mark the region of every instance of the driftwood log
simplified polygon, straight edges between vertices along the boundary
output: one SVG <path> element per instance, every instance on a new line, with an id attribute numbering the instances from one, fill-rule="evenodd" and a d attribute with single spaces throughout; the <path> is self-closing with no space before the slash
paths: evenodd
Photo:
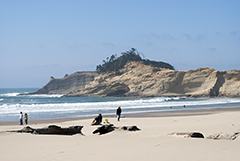
<path id="1" fill-rule="evenodd" d="M 122 126 L 124 127 L 120 127 L 120 129 L 130 131 L 139 131 L 140 129 L 136 126 Z"/>
<path id="2" fill-rule="evenodd" d="M 234 140 L 240 136 L 240 132 L 236 132 L 232 134 L 226 134 L 220 133 L 208 136 L 207 139 L 222 140 Z"/>
<path id="3" fill-rule="evenodd" d="M 198 132 L 175 132 L 168 134 L 171 135 L 179 135 L 177 136 L 181 135 L 185 137 L 198 138 L 204 138 L 204 135 L 202 133 Z"/>
<path id="4" fill-rule="evenodd" d="M 114 130 L 114 125 L 112 124 L 108 124 L 110 125 L 102 125 L 102 126 L 97 128 L 97 129 L 93 131 L 93 134 L 99 133 L 101 136 L 101 134 L 105 134 L 110 132 Z"/>
<path id="5" fill-rule="evenodd" d="M 13 132 L 29 133 L 36 134 L 45 134 L 62 135 L 73 135 L 78 133 L 82 134 L 81 129 L 84 127 L 82 126 L 71 126 L 67 128 L 62 128 L 59 126 L 54 125 L 50 125 L 46 128 L 43 128 L 35 129 L 28 126 L 23 128 L 23 129 L 15 131 L 10 131 Z"/>
<path id="6" fill-rule="evenodd" d="M 108 124 L 110 125 L 102 125 L 102 126 L 97 128 L 97 129 L 93 131 L 93 134 L 99 133 L 101 136 L 101 134 L 105 134 L 113 131 L 116 129 L 131 131 L 136 131 L 141 130 L 136 126 L 130 126 L 116 127 L 112 124 Z"/>

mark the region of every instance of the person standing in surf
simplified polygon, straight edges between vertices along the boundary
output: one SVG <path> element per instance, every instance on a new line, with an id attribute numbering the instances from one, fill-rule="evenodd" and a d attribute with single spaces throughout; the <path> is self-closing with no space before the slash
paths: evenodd
<path id="1" fill-rule="evenodd" d="M 121 113 L 122 111 L 120 106 L 118 106 L 118 108 L 116 112 L 118 122 L 119 120 L 120 122 Z"/>

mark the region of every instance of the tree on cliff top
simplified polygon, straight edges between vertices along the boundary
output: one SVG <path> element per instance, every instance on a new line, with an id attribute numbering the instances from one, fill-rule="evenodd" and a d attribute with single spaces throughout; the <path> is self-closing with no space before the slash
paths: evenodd
<path id="1" fill-rule="evenodd" d="M 102 65 L 99 65 L 96 67 L 96 71 L 100 73 L 106 72 L 110 72 L 114 71 L 117 72 L 121 69 L 123 68 L 126 63 L 134 61 L 138 62 L 142 62 L 143 64 L 148 65 L 155 67 L 170 69 L 174 70 L 174 67 L 171 65 L 167 63 L 163 62 L 151 61 L 147 59 L 142 59 L 140 55 L 136 49 L 134 48 L 131 49 L 131 50 L 124 52 L 122 52 L 120 57 L 117 58 L 117 54 L 111 56 L 109 60 L 109 57 L 107 57 L 105 61 L 104 59 Z"/>

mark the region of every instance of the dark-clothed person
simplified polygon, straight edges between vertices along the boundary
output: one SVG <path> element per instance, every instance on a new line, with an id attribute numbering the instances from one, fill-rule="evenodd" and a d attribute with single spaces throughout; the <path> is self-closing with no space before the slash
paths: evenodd
<path id="1" fill-rule="evenodd" d="M 122 111 L 120 106 L 118 106 L 118 108 L 116 112 L 118 122 L 119 120 L 120 122 L 121 113 Z"/>

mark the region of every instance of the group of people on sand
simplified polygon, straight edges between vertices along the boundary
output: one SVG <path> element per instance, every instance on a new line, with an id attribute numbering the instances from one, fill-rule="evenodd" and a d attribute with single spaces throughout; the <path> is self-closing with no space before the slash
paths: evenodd
<path id="1" fill-rule="evenodd" d="M 95 120 L 93 120 L 91 125 L 100 125 L 102 121 L 102 116 L 100 112 L 98 116 L 93 119 Z M 116 111 L 117 120 L 120 121 L 120 119 L 122 111 L 120 106 L 119 105 Z M 107 124 L 107 121 L 106 122 Z"/>
<path id="2" fill-rule="evenodd" d="M 91 125 L 100 125 L 102 121 L 102 116 L 100 112 L 99 114 L 93 121 Z M 23 125 L 23 118 L 25 121 L 26 126 L 28 123 L 28 117 L 27 113 L 25 113 L 24 117 L 22 112 L 20 112 L 20 119 L 19 117 L 20 121 L 20 125 Z M 120 106 L 119 105 L 116 111 L 117 119 L 119 122 L 120 120 L 120 119 L 122 111 Z M 107 121 L 106 122 L 107 124 Z"/>
<path id="3" fill-rule="evenodd" d="M 24 118 L 26 126 L 28 123 L 28 116 L 26 112 L 24 116 L 25 117 L 23 117 L 23 113 L 21 111 L 20 114 L 20 125 L 23 125 L 23 119 Z"/>

